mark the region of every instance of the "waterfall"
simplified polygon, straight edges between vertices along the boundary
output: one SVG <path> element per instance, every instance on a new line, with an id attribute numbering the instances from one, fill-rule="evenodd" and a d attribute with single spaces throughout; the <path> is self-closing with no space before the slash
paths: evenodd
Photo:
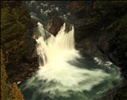
<path id="1" fill-rule="evenodd" d="M 38 22 L 38 28 L 36 28 L 40 31 L 41 35 L 38 39 L 35 39 L 37 43 L 37 52 L 39 56 L 39 57 L 43 59 L 45 63 L 43 64 L 45 65 L 49 62 L 50 62 L 54 59 L 56 55 L 59 55 L 65 52 L 69 52 L 68 51 L 70 52 L 70 50 L 74 51 L 74 27 L 72 27 L 72 30 L 70 32 L 66 33 L 65 30 L 65 24 L 64 22 L 63 26 L 55 38 L 52 34 L 51 34 L 47 32 L 46 31 L 41 24 L 41 23 Z M 46 39 L 46 36 L 49 35 L 49 38 Z M 45 55 L 47 59 L 47 63 L 45 57 Z"/>
<path id="2" fill-rule="evenodd" d="M 74 32 L 74 26 L 72 26 L 70 31 L 65 31 L 66 26 L 65 23 L 63 25 L 60 30 L 56 36 L 54 36 L 45 30 L 43 26 L 39 21 L 37 24 L 38 25 L 35 34 L 40 35 L 37 39 L 34 35 L 34 40 L 35 39 L 37 43 L 36 50 L 37 48 L 37 53 L 39 57 L 39 68 L 37 72 L 30 78 L 26 81 L 26 83 L 21 86 L 21 90 L 25 96 L 25 100 L 95 100 L 99 98 L 103 92 L 112 87 L 113 87 L 113 85 L 121 80 L 119 71 L 116 67 L 115 65 L 104 66 L 106 62 L 104 62 L 100 65 L 97 65 L 99 64 L 95 62 L 95 60 L 86 56 L 81 55 L 80 51 L 79 51 L 75 49 Z"/>

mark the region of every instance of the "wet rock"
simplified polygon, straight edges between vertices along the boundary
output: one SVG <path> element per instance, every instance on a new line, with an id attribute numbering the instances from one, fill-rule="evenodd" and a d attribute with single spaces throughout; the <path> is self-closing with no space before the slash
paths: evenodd
<path id="1" fill-rule="evenodd" d="M 57 34 L 64 22 L 63 19 L 57 16 L 53 16 L 53 18 L 52 18 L 48 21 L 47 30 L 55 36 Z"/>
<path id="2" fill-rule="evenodd" d="M 103 2 L 99 1 L 96 1 L 91 4 L 91 12 L 89 9 L 89 12 L 88 9 L 83 11 L 83 8 L 80 9 L 80 6 L 78 6 L 80 3 L 74 4 L 72 3 L 70 7 L 74 8 L 71 10 L 75 9 L 73 12 L 72 22 L 75 22 L 75 36 L 77 44 L 76 45 L 80 50 L 84 50 L 87 51 L 88 49 L 88 53 L 90 53 L 89 50 L 94 51 L 94 50 L 97 52 L 93 53 L 98 55 L 95 56 L 100 56 L 105 58 L 109 60 L 116 65 L 121 69 L 121 74 L 124 78 L 126 81 L 127 77 L 127 54 L 126 56 L 127 48 L 127 31 L 125 27 L 127 27 L 127 24 L 124 24 L 127 22 L 126 18 L 127 12 L 127 2 L 118 1 L 106 2 L 108 1 Z M 105 95 L 103 99 L 101 100 L 126 100 L 127 98 L 125 94 L 127 93 L 126 85 L 121 84 L 119 88 L 115 89 L 111 89 L 105 93 L 104 92 Z M 94 42 L 93 43 L 97 49 L 97 51 L 95 49 L 91 48 L 90 49 L 91 45 L 92 44 L 86 43 L 91 41 L 88 39 L 90 39 L 91 37 Z M 80 17 L 75 15 L 78 14 L 80 15 Z M 88 11 L 88 15 L 87 13 L 85 16 L 85 13 Z M 125 84 L 126 84 L 126 82 L 122 82 Z M 71 6 L 74 5 L 75 5 L 75 7 Z M 77 9 L 76 9 L 76 5 L 77 7 Z M 79 14 L 82 13 L 81 15 Z M 98 51 L 99 48 L 99 53 Z M 98 42 L 98 46 L 97 44 Z"/>
<path id="3" fill-rule="evenodd" d="M 74 23 L 75 27 L 75 38 L 78 45 L 80 49 L 82 49 L 86 51 L 90 54 L 92 52 L 96 51 L 97 55 L 101 53 L 98 52 L 98 48 L 100 52 L 104 54 L 105 58 L 106 57 L 112 62 L 116 65 L 121 68 L 122 76 L 126 78 L 127 78 L 127 67 L 126 69 L 127 64 L 127 60 L 126 51 L 127 53 L 126 34 L 127 32 L 125 27 L 127 27 L 127 26 L 125 23 L 127 22 L 126 18 L 127 12 L 127 2 L 117 1 L 113 1 L 109 2 L 105 1 L 106 2 L 96 1 L 87 2 L 83 1 L 72 1 L 74 2 L 70 2 L 70 3 L 68 6 L 72 14 L 72 22 L 76 22 Z M 94 41 L 92 45 L 87 42 L 90 42 L 91 37 L 93 41 Z M 94 44 L 96 49 L 92 48 L 91 48 Z M 98 46 L 97 44 L 98 41 Z"/>
<path id="4" fill-rule="evenodd" d="M 100 50 L 107 58 L 121 69 L 122 76 L 127 79 L 127 58 L 126 54 L 127 48 L 127 31 L 125 27 L 127 27 L 127 25 L 124 23 L 127 21 L 126 19 L 127 13 L 125 13 L 125 15 L 119 19 L 118 19 L 112 24 L 105 28 L 104 29 L 101 33 L 101 35 L 98 43 L 98 47 Z"/>
<path id="5" fill-rule="evenodd" d="M 110 89 L 104 93 L 101 99 L 102 100 L 126 100 L 127 98 L 127 84 L 126 86 L 127 82 L 126 79 L 124 82 L 117 86 L 111 89 Z"/>
<path id="6" fill-rule="evenodd" d="M 91 7 L 91 5 L 94 3 L 91 1 L 72 1 L 68 3 L 68 6 L 67 6 L 70 11 L 76 18 L 80 19 L 85 17 L 88 16 L 88 11 L 90 11 Z"/>

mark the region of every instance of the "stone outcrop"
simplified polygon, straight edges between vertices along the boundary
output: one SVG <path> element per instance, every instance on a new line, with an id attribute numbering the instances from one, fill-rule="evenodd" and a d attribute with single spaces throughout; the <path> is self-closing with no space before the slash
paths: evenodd
<path id="1" fill-rule="evenodd" d="M 91 4 L 85 3 L 87 2 L 83 2 L 73 1 L 75 2 L 70 2 L 70 6 L 69 6 L 73 13 L 73 19 L 72 19 L 75 25 L 75 36 L 77 43 L 77 48 L 79 48 L 81 50 L 85 51 L 91 55 L 104 57 L 106 58 L 120 68 L 122 76 L 123 77 L 125 81 L 119 86 L 114 89 L 111 89 L 105 93 L 104 92 L 105 97 L 101 99 L 106 100 L 115 100 L 120 99 L 118 100 L 123 100 L 127 99 L 127 89 L 126 85 L 127 75 L 127 28 L 126 30 L 127 24 L 127 2 L 125 1 L 99 1 L 91 2 Z M 84 5 L 87 4 L 86 8 L 81 6 Z M 90 48 L 91 46 L 93 47 L 94 44 L 94 48 Z"/>
<path id="2" fill-rule="evenodd" d="M 55 36 L 56 36 L 56 35 L 60 29 L 61 26 L 63 25 L 64 21 L 62 20 L 63 19 L 57 16 L 53 16 L 48 22 L 47 27 L 48 25 L 48 29 L 47 30 Z"/>

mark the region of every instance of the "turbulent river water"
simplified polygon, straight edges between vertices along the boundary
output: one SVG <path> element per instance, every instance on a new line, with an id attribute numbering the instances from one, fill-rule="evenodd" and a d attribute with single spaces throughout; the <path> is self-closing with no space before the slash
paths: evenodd
<path id="1" fill-rule="evenodd" d="M 57 2 L 49 1 L 28 1 L 26 2 L 25 2 L 32 19 L 33 23 L 37 22 L 37 27 L 35 30 L 35 35 L 38 34 L 38 38 L 34 37 L 33 37 L 36 41 L 37 42 L 36 47 L 39 60 L 39 66 L 38 70 L 34 73 L 32 77 L 21 83 L 19 86 L 24 96 L 25 100 L 100 100 L 102 93 L 103 93 L 110 88 L 118 84 L 121 80 L 119 69 L 114 65 L 111 62 L 102 60 L 96 57 L 92 58 L 87 53 L 79 51 L 75 49 L 74 30 L 75 26 L 71 25 L 70 24 L 70 28 L 69 32 L 65 31 L 65 22 L 56 36 L 54 36 L 48 32 L 45 28 L 45 26 L 48 20 L 51 17 L 55 14 L 60 17 L 66 22 L 71 18 L 71 13 L 65 8 L 66 2 L 62 1 L 61 2 L 55 1 Z"/>

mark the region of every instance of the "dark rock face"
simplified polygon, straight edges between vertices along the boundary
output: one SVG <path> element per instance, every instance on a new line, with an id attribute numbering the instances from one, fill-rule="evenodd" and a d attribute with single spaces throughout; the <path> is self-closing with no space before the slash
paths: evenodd
<path id="1" fill-rule="evenodd" d="M 49 20 L 48 25 L 46 26 L 50 26 L 48 29 L 48 31 L 54 35 L 55 37 L 56 35 L 60 29 L 60 28 L 63 24 L 64 22 L 61 18 L 57 16 L 53 16 L 53 18 Z"/>
<path id="2" fill-rule="evenodd" d="M 127 82 L 126 80 L 124 83 L 117 87 L 112 88 L 114 89 L 110 89 L 105 93 L 104 93 L 102 98 L 100 99 L 103 100 L 126 100 L 127 98 L 127 84 L 126 86 Z"/>
<path id="3" fill-rule="evenodd" d="M 90 30 L 92 30 L 92 27 L 89 31 L 89 34 L 88 31 L 89 26 L 90 28 L 89 23 L 90 25 L 93 21 L 91 20 L 93 20 L 91 14 L 93 11 L 94 13 L 93 8 L 93 3 L 95 2 L 91 1 L 73 1 L 68 3 L 68 8 L 70 11 L 72 15 L 71 16 L 71 23 L 73 23 L 75 27 L 75 37 L 76 41 L 80 41 L 85 38 L 94 33 L 91 31 L 90 33 Z M 96 34 L 95 32 L 94 34 Z"/>
<path id="4" fill-rule="evenodd" d="M 127 34 L 126 34 L 127 32 L 125 28 L 124 29 L 116 30 L 118 31 L 114 33 L 113 34 L 114 30 L 108 33 L 105 33 L 107 35 L 103 35 L 104 37 L 102 40 L 101 37 L 99 43 L 98 41 L 98 46 L 105 56 L 112 62 L 116 65 L 121 68 L 122 76 L 127 79 L 127 66 L 126 68 L 127 64 L 127 54 L 126 56 L 127 50 L 127 40 L 126 36 Z M 125 27 L 123 23 L 122 26 L 123 27 Z M 122 30 L 123 32 L 120 31 Z M 119 25 L 118 27 L 120 27 Z M 106 30 L 104 31 L 106 32 Z"/>
<path id="5" fill-rule="evenodd" d="M 75 27 L 75 38 L 77 43 L 76 47 L 81 50 L 85 51 L 91 55 L 104 57 L 106 58 L 120 68 L 122 76 L 124 77 L 125 81 L 120 87 L 116 87 L 115 89 L 111 89 L 105 93 L 104 94 L 104 98 L 103 96 L 102 100 L 126 100 L 127 98 L 127 89 L 126 85 L 127 75 L 127 28 L 126 30 L 127 24 L 127 2 L 125 1 L 95 1 L 90 3 L 74 1 L 75 2 L 70 2 L 70 6 L 69 6 L 73 13 L 72 22 L 76 22 L 74 23 Z M 86 7 L 82 7 L 83 4 L 85 6 L 86 3 L 87 5 Z M 95 48 L 90 48 L 93 47 Z"/>
<path id="6" fill-rule="evenodd" d="M 127 27 L 127 24 L 125 24 L 127 21 L 126 16 L 127 18 L 127 2 L 117 1 L 113 1 L 109 2 L 105 1 L 104 2 L 100 1 L 91 1 L 87 2 L 83 1 L 73 1 L 68 4 L 68 7 L 72 13 L 72 22 L 75 22 L 75 38 L 77 42 L 79 45 L 78 46 L 86 51 L 90 54 L 90 51 L 95 51 L 95 49 L 94 48 L 96 48 L 103 53 L 105 57 L 106 57 L 112 62 L 116 65 L 121 68 L 122 74 L 126 79 L 127 77 L 127 67 L 126 69 L 127 63 L 127 47 L 126 40 L 127 42 L 126 34 L 127 36 L 127 31 L 125 27 Z M 92 44 L 93 45 L 97 45 L 93 48 L 90 48 L 90 46 L 93 47 Z M 92 40 L 93 41 L 91 44 L 87 44 Z M 96 54 L 98 52 L 97 50 Z"/>
<path id="7" fill-rule="evenodd" d="M 127 6 L 126 8 L 127 2 L 109 2 L 111 3 L 107 3 L 108 6 L 109 4 L 109 8 L 107 8 L 111 10 L 107 10 L 100 6 L 99 10 L 101 8 L 103 8 L 105 12 L 104 13 L 106 14 L 100 14 L 99 16 L 103 15 L 107 21 L 107 22 L 104 21 L 104 23 L 106 23 L 101 30 L 99 33 L 100 33 L 100 36 L 98 42 L 98 47 L 103 54 L 112 62 L 119 67 L 120 67 L 122 74 L 123 77 L 127 79 L 127 54 L 126 56 L 127 48 L 127 29 L 124 27 L 127 27 L 127 23 L 126 25 L 127 19 L 126 20 L 127 14 Z M 106 6 L 107 5 L 105 4 L 102 5 Z M 109 16 L 107 15 L 112 14 Z M 101 16 L 100 19 L 102 19 Z"/>

